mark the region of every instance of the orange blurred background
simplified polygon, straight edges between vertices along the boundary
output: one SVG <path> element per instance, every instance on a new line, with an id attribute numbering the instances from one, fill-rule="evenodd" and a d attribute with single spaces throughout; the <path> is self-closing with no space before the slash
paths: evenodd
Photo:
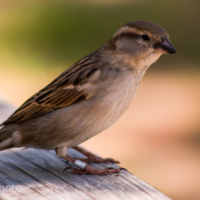
<path id="1" fill-rule="evenodd" d="M 98 48 L 124 23 L 137 19 L 144 19 L 158 23 L 168 30 L 171 40 L 178 52 L 178 56 L 170 55 L 163 55 L 159 61 L 150 68 L 144 78 L 141 85 L 128 110 L 112 127 L 82 144 L 87 149 L 103 157 L 111 157 L 121 161 L 121 166 L 126 168 L 135 175 L 157 188 L 174 199 L 181 200 L 196 200 L 200 199 L 200 116 L 200 58 L 199 41 L 200 25 L 196 23 L 200 16 L 198 9 L 200 5 L 199 1 L 171 1 L 166 2 L 154 1 L 124 1 L 120 0 L 98 1 L 59 1 L 55 2 L 51 1 L 26 1 L 20 0 L 17 4 L 14 0 L 8 2 L 0 0 L 0 94 L 5 96 L 10 103 L 19 107 L 25 100 L 46 85 L 66 68 L 82 57 Z"/>

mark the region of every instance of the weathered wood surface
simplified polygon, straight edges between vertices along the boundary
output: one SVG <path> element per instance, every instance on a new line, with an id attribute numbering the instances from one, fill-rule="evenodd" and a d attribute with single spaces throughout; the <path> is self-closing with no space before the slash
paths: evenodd
<path id="1" fill-rule="evenodd" d="M 46 199 L 59 200 L 63 199 L 72 200 L 92 200 L 97 199 L 116 200 L 120 199 L 135 200 L 171 200 L 159 191 L 133 175 L 127 171 L 122 170 L 119 175 L 93 176 L 94 175 L 75 175 L 68 171 L 63 172 L 63 169 L 70 165 L 70 164 L 58 158 L 53 151 L 49 151 L 32 149 L 21 150 L 23 149 L 13 149 L 0 152 L 0 199 L 19 200 L 25 200 Z M 0 123 L 13 112 L 13 108 L 2 101 L 0 96 Z M 120 167 L 112 164 L 93 164 L 91 165 L 99 169 L 107 167 Z M 69 155 L 76 157 L 84 157 L 79 153 L 72 149 L 69 149 Z"/>

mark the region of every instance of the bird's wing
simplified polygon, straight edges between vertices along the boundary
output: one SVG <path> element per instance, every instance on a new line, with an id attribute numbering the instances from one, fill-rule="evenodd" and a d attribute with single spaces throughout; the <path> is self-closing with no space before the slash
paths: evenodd
<path id="1" fill-rule="evenodd" d="M 94 81 L 98 78 L 100 74 L 100 70 L 96 68 L 96 61 L 89 56 L 84 58 L 64 72 L 58 77 L 43 89 L 34 95 L 30 98 L 20 107 L 4 122 L 0 125 L 6 125 L 12 123 L 19 123 L 48 113 L 54 110 L 72 105 L 88 99 L 93 95 L 85 89 Z"/>

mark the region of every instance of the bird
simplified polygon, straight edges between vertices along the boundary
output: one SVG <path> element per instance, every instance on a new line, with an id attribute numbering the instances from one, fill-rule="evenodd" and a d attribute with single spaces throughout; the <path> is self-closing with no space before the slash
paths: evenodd
<path id="1" fill-rule="evenodd" d="M 142 20 L 136 20 L 125 24 L 119 28 L 109 40 L 97 50 L 84 57 L 62 73 L 45 87 L 31 97 L 24 103 L 5 121 L 0 126 L 0 150 L 16 147 L 32 148 L 50 150 L 55 150 L 57 156 L 73 163 L 72 173 L 99 175 L 103 175 L 115 173 L 119 173 L 120 169 L 109 168 L 103 169 L 97 169 L 88 164 L 90 162 L 104 162 L 119 163 L 112 159 L 105 159 L 98 157 L 82 148 L 78 145 L 108 128 L 126 111 L 130 104 L 134 95 L 137 90 L 146 71 L 163 54 L 178 54 L 169 39 L 169 35 L 165 29 L 154 23 Z M 85 159 L 74 158 L 68 155 L 68 148 L 73 148 L 87 156 Z"/>

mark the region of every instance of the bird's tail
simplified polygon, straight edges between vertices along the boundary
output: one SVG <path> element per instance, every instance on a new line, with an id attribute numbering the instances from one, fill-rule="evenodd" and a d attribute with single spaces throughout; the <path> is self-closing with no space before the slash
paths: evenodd
<path id="1" fill-rule="evenodd" d="M 3 127 L 1 128 L 0 126 L 0 150 L 3 150 L 14 147 L 15 146 L 14 143 L 13 133 L 6 128 L 7 127 Z"/>

